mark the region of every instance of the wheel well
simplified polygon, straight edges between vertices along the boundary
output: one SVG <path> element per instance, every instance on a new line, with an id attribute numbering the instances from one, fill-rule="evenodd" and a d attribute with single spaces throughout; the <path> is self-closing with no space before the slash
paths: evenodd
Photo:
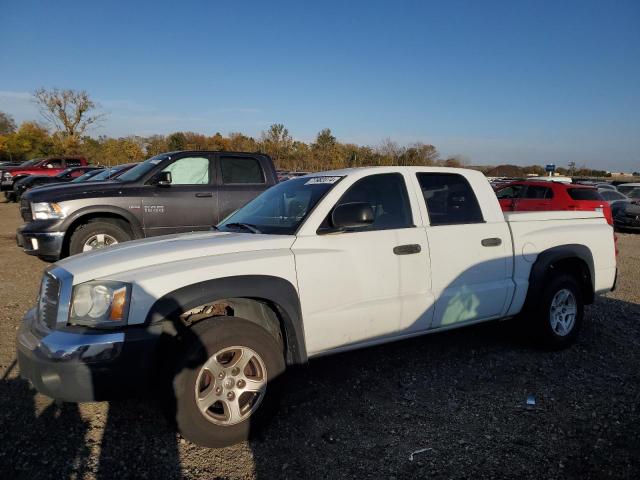
<path id="1" fill-rule="evenodd" d="M 585 304 L 593 303 L 594 297 L 594 288 L 589 267 L 584 260 L 576 257 L 558 259 L 548 266 L 547 276 L 554 272 L 561 272 L 573 276 L 578 282 L 582 288 L 582 291 Z"/>
<path id="2" fill-rule="evenodd" d="M 63 242 L 62 251 L 62 256 L 65 257 L 69 255 L 69 247 L 72 235 L 79 226 L 95 221 L 103 221 L 112 222 L 131 234 L 132 238 L 135 238 L 135 234 L 131 224 L 127 219 L 120 215 L 114 213 L 104 212 L 97 212 L 95 213 L 89 213 L 76 219 L 70 224 L 66 230 Z"/>
<path id="3" fill-rule="evenodd" d="M 251 298 L 228 298 L 213 301 L 191 309 L 180 314 L 179 319 L 185 326 L 190 327 L 206 319 L 218 316 L 233 316 L 247 320 L 260 326 L 266 330 L 282 347 L 283 353 L 287 354 L 287 344 L 285 327 L 279 314 L 277 306 L 265 299 Z"/>

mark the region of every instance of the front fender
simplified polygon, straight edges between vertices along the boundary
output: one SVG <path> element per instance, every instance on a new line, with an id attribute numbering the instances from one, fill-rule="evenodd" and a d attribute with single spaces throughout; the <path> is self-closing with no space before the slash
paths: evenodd
<path id="1" fill-rule="evenodd" d="M 298 294 L 294 286 L 288 281 L 282 278 L 265 275 L 243 275 L 204 281 L 183 287 L 166 294 L 153 304 L 147 315 L 145 323 L 151 325 L 159 323 L 167 319 L 173 318 L 181 313 L 201 305 L 225 298 L 251 298 L 263 300 L 269 303 L 277 312 L 282 324 L 288 348 L 287 360 L 288 364 L 297 364 L 306 362 L 307 358 L 301 309 Z"/>

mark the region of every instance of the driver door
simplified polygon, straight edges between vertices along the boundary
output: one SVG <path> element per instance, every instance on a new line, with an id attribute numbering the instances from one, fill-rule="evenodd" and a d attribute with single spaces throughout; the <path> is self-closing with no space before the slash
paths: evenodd
<path id="1" fill-rule="evenodd" d="M 216 201 L 213 161 L 210 155 L 194 155 L 177 159 L 159 171 L 171 172 L 172 180 L 171 185 L 145 185 L 142 202 L 145 236 L 151 236 L 210 229 L 216 222 Z"/>
<path id="2" fill-rule="evenodd" d="M 430 322 L 432 299 L 430 292 L 429 253 L 425 230 L 414 225 L 413 214 L 403 175 L 396 173 L 369 175 L 355 182 L 343 195 L 334 207 L 345 203 L 366 202 L 374 209 L 374 223 L 368 227 L 357 231 L 331 231 L 329 217 L 322 224 L 315 235 L 298 236 L 292 247 L 295 257 L 299 291 L 303 313 L 307 351 L 311 355 L 342 347 L 349 347 L 427 328 Z"/>

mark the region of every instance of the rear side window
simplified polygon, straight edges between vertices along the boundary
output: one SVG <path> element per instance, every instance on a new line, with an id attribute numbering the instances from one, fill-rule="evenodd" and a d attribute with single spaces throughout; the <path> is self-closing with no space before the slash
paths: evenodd
<path id="1" fill-rule="evenodd" d="M 46 162 L 45 161 L 44 167 L 47 168 L 62 168 L 62 160 L 60 159 L 52 159 Z"/>
<path id="2" fill-rule="evenodd" d="M 546 187 L 529 185 L 526 190 L 522 198 L 529 199 L 549 199 L 553 198 L 553 192 L 551 188 Z"/>
<path id="3" fill-rule="evenodd" d="M 522 193 L 524 186 L 522 185 L 510 185 L 512 186 L 505 187 L 497 191 L 497 195 L 498 199 L 510 199 L 519 198 Z"/>
<path id="4" fill-rule="evenodd" d="M 418 173 L 417 177 L 427 206 L 431 226 L 461 224 L 480 223 L 484 221 L 480 207 L 472 188 L 464 177 L 458 174 L 438 173 Z"/>
<path id="5" fill-rule="evenodd" d="M 256 184 L 265 183 L 265 178 L 260 163 L 257 159 L 250 157 L 243 157 L 223 156 L 219 158 L 222 175 L 223 184 Z"/>
<path id="6" fill-rule="evenodd" d="M 78 159 L 67 159 L 66 162 L 67 167 L 77 167 L 81 166 L 81 161 Z"/>
<path id="7" fill-rule="evenodd" d="M 362 202 L 367 203 L 372 207 L 374 214 L 374 222 L 364 230 L 378 230 L 408 228 L 413 226 L 410 204 L 403 176 L 397 173 L 371 175 L 359 180 L 352 185 L 343 195 L 336 205 Z M 329 216 L 322 225 L 329 226 Z"/>
<path id="8" fill-rule="evenodd" d="M 602 196 L 601 196 L 596 189 L 586 188 L 568 188 L 567 191 L 570 197 L 574 200 L 603 200 Z"/>

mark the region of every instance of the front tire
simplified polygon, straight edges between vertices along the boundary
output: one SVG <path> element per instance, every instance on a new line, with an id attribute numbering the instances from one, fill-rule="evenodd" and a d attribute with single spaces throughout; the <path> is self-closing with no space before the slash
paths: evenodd
<path id="1" fill-rule="evenodd" d="M 105 219 L 91 221 L 78 227 L 72 234 L 69 246 L 69 254 L 73 255 L 102 248 L 124 242 L 132 239 L 132 235 L 118 224 Z"/>
<path id="2" fill-rule="evenodd" d="M 562 349 L 571 345 L 576 339 L 583 322 L 584 310 L 583 292 L 578 282 L 573 276 L 565 274 L 559 274 L 548 281 L 542 292 L 538 305 L 531 314 L 530 319 L 535 335 L 543 347 L 554 350 Z"/>
<path id="3" fill-rule="evenodd" d="M 234 317 L 219 317 L 199 322 L 188 331 L 191 338 L 185 339 L 177 372 L 173 381 L 177 426 L 183 436 L 194 443 L 204 446 L 217 448 L 231 445 L 247 439 L 267 421 L 277 406 L 281 391 L 282 378 L 285 368 L 282 345 L 267 331 L 254 323 Z"/>

